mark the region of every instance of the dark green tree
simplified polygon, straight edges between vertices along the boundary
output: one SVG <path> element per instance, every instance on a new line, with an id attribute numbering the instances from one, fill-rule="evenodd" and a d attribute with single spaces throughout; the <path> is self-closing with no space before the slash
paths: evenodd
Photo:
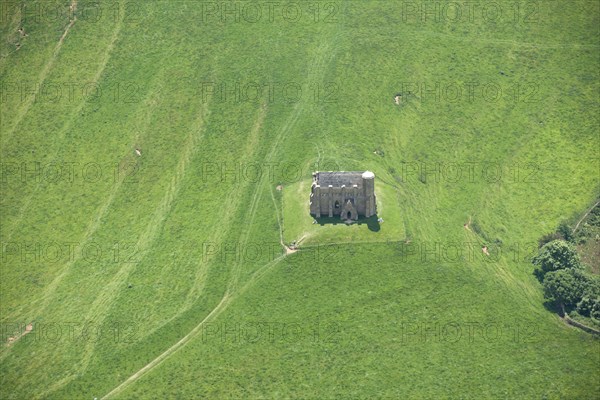
<path id="1" fill-rule="evenodd" d="M 555 240 L 546 244 L 542 247 L 537 255 L 533 257 L 532 262 L 536 267 L 535 274 L 542 282 L 547 273 L 564 269 L 583 269 L 580 258 L 575 249 L 571 244 L 562 240 Z"/>
<path id="2" fill-rule="evenodd" d="M 546 273 L 543 283 L 544 291 L 544 297 L 548 300 L 553 302 L 558 305 L 563 305 L 569 307 L 574 307 L 582 298 L 590 283 L 590 277 L 585 273 L 576 269 L 560 269 L 562 270 L 553 271 Z"/>
<path id="3" fill-rule="evenodd" d="M 589 275 L 588 274 L 589 278 L 588 284 L 584 292 L 584 296 L 587 296 L 593 298 L 600 298 L 600 275 L 591 274 L 593 275 Z"/>

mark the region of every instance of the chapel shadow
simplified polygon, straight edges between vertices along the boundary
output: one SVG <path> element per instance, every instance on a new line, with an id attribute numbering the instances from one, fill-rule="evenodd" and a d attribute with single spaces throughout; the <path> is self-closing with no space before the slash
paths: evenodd
<path id="1" fill-rule="evenodd" d="M 326 217 L 315 218 L 311 214 L 311 218 L 315 219 L 319 225 L 323 226 L 326 225 L 362 225 L 366 224 L 369 230 L 375 232 L 380 231 L 380 224 L 378 220 L 379 218 L 376 214 L 368 218 L 360 217 L 359 216 L 358 220 L 353 220 L 348 223 L 347 220 L 342 219 L 338 216 L 331 217 L 325 216 Z"/>

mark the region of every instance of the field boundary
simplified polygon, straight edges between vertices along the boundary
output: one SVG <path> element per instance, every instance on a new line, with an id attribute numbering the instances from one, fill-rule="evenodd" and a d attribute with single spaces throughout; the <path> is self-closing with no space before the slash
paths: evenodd
<path id="1" fill-rule="evenodd" d="M 568 324 L 574 326 L 581 329 L 586 332 L 595 335 L 600 335 L 600 331 L 588 326 L 574 320 L 570 318 L 566 312 L 564 312 L 564 316 L 561 318 Z"/>

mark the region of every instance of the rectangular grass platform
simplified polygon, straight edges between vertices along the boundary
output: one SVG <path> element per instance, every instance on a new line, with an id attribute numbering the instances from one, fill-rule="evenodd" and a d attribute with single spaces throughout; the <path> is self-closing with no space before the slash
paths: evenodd
<path id="1" fill-rule="evenodd" d="M 344 243 L 360 243 L 398 241 L 405 239 L 405 231 L 402 216 L 399 195 L 395 188 L 379 181 L 375 182 L 375 191 L 377 198 L 377 214 L 369 218 L 362 218 L 350 224 L 346 223 L 338 217 L 323 217 L 316 219 L 309 212 L 309 202 L 311 179 L 306 179 L 282 188 L 284 241 L 288 245 L 293 242 L 299 243 L 299 247 L 321 244 Z M 377 221 L 381 218 L 382 222 Z"/>

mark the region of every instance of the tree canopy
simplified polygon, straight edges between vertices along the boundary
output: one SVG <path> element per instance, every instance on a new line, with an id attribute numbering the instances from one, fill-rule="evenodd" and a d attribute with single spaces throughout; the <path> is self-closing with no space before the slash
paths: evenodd
<path id="1" fill-rule="evenodd" d="M 538 267 L 535 272 L 538 277 L 543 281 L 546 274 L 550 272 L 565 269 L 575 269 L 579 270 L 583 269 L 580 258 L 573 245 L 563 240 L 555 240 L 545 244 L 537 255 L 532 258 L 532 263 Z"/>
<path id="2" fill-rule="evenodd" d="M 581 271 L 576 269 L 560 269 L 562 270 L 553 271 L 546 273 L 543 284 L 544 288 L 544 297 L 549 300 L 567 306 L 575 306 L 583 296 L 590 283 L 590 277 Z"/>

